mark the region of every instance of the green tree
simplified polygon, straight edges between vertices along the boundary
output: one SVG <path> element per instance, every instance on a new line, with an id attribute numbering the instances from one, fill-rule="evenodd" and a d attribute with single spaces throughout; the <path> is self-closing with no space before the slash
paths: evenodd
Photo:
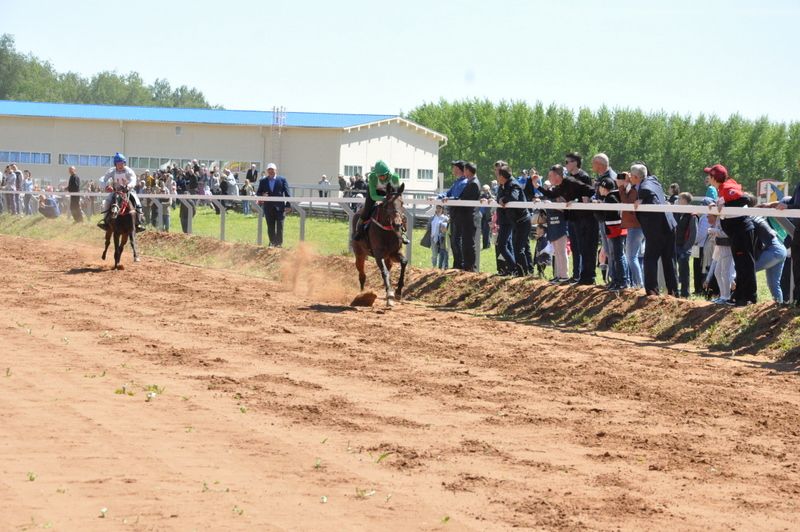
<path id="1" fill-rule="evenodd" d="M 23 55 L 16 50 L 13 36 L 4 33 L 0 38 L 0 99 L 31 101 L 98 104 L 206 108 L 211 107 L 201 91 L 184 85 L 173 90 L 166 80 L 158 79 L 151 85 L 146 85 L 138 73 L 119 74 L 115 72 L 100 72 L 87 79 L 74 72 L 58 73 L 49 62 L 41 60 L 32 55 Z"/>

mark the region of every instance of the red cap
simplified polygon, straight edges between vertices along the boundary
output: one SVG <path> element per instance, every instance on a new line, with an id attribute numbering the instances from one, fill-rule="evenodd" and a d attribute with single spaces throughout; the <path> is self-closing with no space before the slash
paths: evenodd
<path id="1" fill-rule="evenodd" d="M 729 175 L 727 170 L 724 166 L 720 164 L 716 164 L 711 167 L 704 168 L 704 173 L 711 175 L 712 178 L 719 178 L 728 179 Z"/>

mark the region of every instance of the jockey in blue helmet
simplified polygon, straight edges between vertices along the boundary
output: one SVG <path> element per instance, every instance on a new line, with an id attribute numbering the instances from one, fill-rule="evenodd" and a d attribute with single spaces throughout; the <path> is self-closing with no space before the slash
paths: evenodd
<path id="1" fill-rule="evenodd" d="M 98 180 L 105 187 L 110 187 L 115 190 L 121 189 L 127 192 L 129 197 L 129 201 L 134 205 L 136 214 L 135 221 L 136 232 L 144 231 L 144 219 L 141 202 L 135 192 L 134 188 L 137 182 L 137 177 L 134 171 L 127 166 L 127 160 L 123 154 L 118 152 L 113 156 L 114 167 L 108 170 L 106 174 Z M 114 191 L 104 200 L 103 209 L 105 212 L 112 203 Z M 109 213 L 107 212 L 103 220 L 97 224 L 100 228 L 105 229 L 108 227 L 108 217 Z"/>

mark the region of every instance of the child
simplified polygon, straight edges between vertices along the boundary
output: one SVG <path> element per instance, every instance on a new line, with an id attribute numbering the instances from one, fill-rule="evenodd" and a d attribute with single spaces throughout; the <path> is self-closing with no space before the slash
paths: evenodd
<path id="1" fill-rule="evenodd" d="M 546 228 L 542 225 L 537 225 L 535 234 L 536 236 L 535 261 L 536 267 L 536 278 L 544 278 L 547 266 L 551 265 L 554 251 L 554 247 L 549 241 L 546 235 Z"/>
<path id="2" fill-rule="evenodd" d="M 732 304 L 731 300 L 731 289 L 735 276 L 730 240 L 721 228 L 719 217 L 714 215 L 709 215 L 709 222 L 712 226 L 709 230 L 709 236 L 714 239 L 715 245 L 710 268 L 703 287 L 707 290 L 712 277 L 716 279 L 720 292 L 720 296 L 712 302 L 718 304 Z"/>
<path id="3" fill-rule="evenodd" d="M 614 291 L 622 290 L 629 286 L 628 272 L 623 252 L 625 248 L 625 240 L 627 233 L 627 229 L 623 228 L 620 211 L 616 210 L 601 211 L 608 240 L 608 262 L 612 277 L 608 289 Z M 611 204 L 619 204 L 620 200 L 615 181 L 609 178 L 602 178 L 598 184 L 598 193 L 604 203 Z"/>

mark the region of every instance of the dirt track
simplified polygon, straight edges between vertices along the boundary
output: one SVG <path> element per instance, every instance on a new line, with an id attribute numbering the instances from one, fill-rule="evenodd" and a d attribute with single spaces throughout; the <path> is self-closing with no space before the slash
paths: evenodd
<path id="1" fill-rule="evenodd" d="M 123 272 L 101 271 L 98 249 L 0 236 L 3 310 L 0 319 L 0 529 L 51 526 L 56 530 L 111 529 L 491 530 L 525 526 L 537 529 L 791 529 L 800 512 L 800 381 L 797 376 L 716 357 L 657 346 L 642 339 L 572 333 L 481 318 L 407 303 L 389 311 L 341 306 L 347 295 L 326 287 L 324 301 L 299 296 L 278 283 L 146 258 Z M 165 392 L 146 402 L 145 385 L 163 386 Z M 114 393 L 124 385 L 135 395 Z"/>

